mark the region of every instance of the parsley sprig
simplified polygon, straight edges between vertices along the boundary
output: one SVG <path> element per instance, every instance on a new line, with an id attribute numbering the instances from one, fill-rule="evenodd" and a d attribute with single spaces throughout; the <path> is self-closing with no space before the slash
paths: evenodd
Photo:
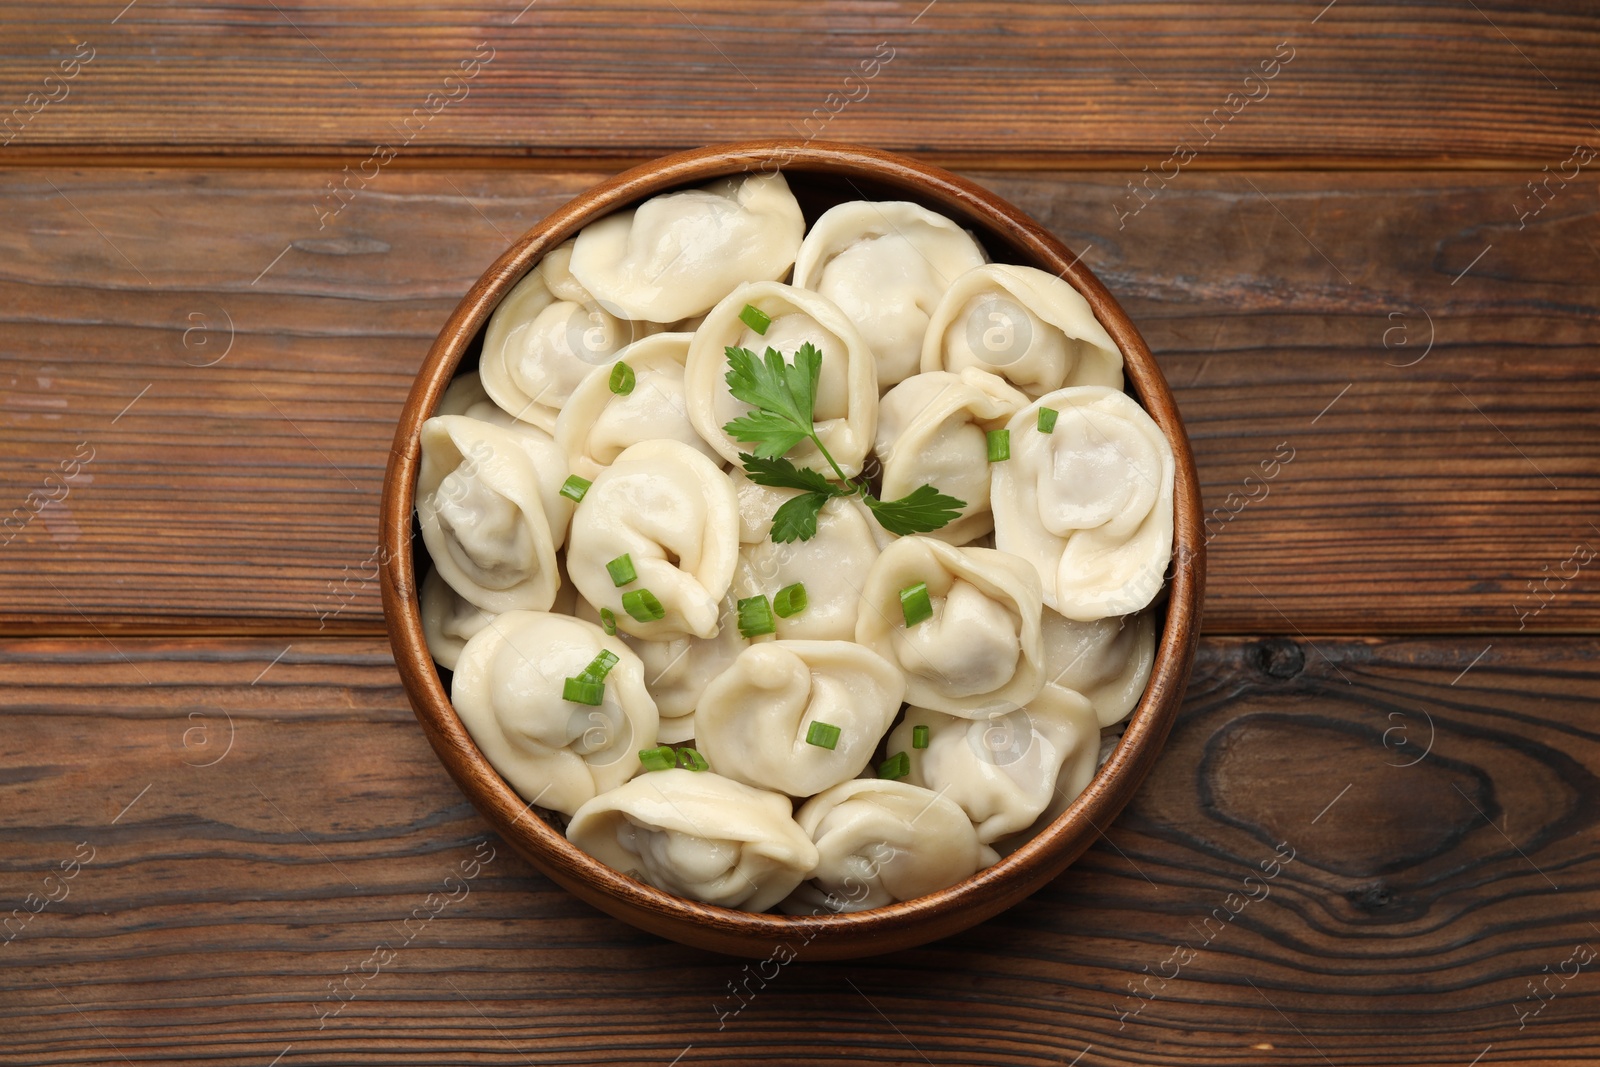
<path id="1" fill-rule="evenodd" d="M 748 349 L 730 346 L 725 349 L 728 360 L 726 380 L 733 397 L 752 406 L 751 411 L 725 424 L 724 430 L 735 439 L 755 447 L 739 457 L 750 480 L 766 487 L 797 489 L 801 494 L 783 503 L 774 514 L 771 537 L 777 543 L 808 540 L 816 534 L 819 512 L 832 497 L 859 496 L 883 528 L 898 535 L 931 532 L 958 518 L 966 502 L 939 492 L 931 485 L 924 485 L 904 497 L 890 501 L 877 500 L 864 480 L 849 478 L 828 451 L 814 425 L 814 408 L 822 361 L 821 353 L 811 343 L 804 343 L 789 363 L 776 348 L 768 347 L 763 358 Z M 811 440 L 838 478 L 834 481 L 815 469 L 798 467 L 784 455 L 805 440 Z"/>

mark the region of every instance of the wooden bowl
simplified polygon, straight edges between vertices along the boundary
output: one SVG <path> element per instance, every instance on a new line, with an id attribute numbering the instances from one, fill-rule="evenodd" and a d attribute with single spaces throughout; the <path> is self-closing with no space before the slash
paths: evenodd
<path id="1" fill-rule="evenodd" d="M 382 505 L 382 590 L 388 630 L 399 670 L 418 719 L 445 768 L 496 831 L 547 876 L 589 903 L 639 928 L 700 948 L 752 958 L 768 957 L 781 945 L 804 958 L 822 960 L 867 956 L 918 945 L 964 930 L 1023 900 L 1065 869 L 1113 822 L 1148 773 L 1180 707 L 1197 641 L 1205 573 L 1200 493 L 1188 440 L 1168 386 L 1137 329 L 1101 283 L 1062 243 L 1005 200 L 943 169 L 869 148 L 822 142 L 761 141 L 714 146 L 660 158 L 609 179 L 561 207 L 518 239 L 476 282 L 446 322 L 417 376 L 394 437 Z M 995 261 L 1030 265 L 1063 277 L 1084 295 L 1124 355 L 1129 389 L 1165 433 L 1176 456 L 1174 553 L 1152 677 L 1117 749 L 1086 790 L 1043 832 L 1005 859 L 956 885 L 921 898 L 867 911 L 809 917 L 749 913 L 691 902 L 638 883 L 579 851 L 505 783 L 482 755 L 450 705 L 448 690 L 425 645 L 418 603 L 420 541 L 413 520 L 421 424 L 431 415 L 459 365 L 476 361 L 486 321 L 500 300 L 543 255 L 593 220 L 662 192 L 780 166 L 810 222 L 833 203 L 861 199 L 907 199 L 947 215 L 973 231 Z"/>

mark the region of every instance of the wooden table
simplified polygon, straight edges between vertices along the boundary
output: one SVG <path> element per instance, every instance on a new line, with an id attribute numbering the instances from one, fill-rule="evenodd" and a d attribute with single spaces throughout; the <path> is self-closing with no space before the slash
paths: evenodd
<path id="1" fill-rule="evenodd" d="M 12 7 L 3 37 L 0 219 L 5 490 L 0 755 L 0 1063 L 414 1064 L 437 1063 L 1437 1064 L 1591 1062 L 1600 1057 L 1600 731 L 1600 391 L 1599 12 L 1582 4 L 1166 4 L 847 0 L 777 7 L 697 0 L 665 4 L 277 2 L 216 6 L 117 1 Z M 823 136 L 904 151 L 958 168 L 1032 212 L 1081 253 L 1144 328 L 1188 419 L 1213 520 L 1206 633 L 1184 714 L 1142 794 L 1078 865 L 1027 904 L 962 936 L 910 953 L 842 965 L 791 964 L 773 976 L 634 932 L 558 891 L 492 837 L 431 755 L 397 685 L 373 582 L 377 501 L 392 427 L 414 371 L 450 307 L 511 237 L 607 172 L 673 148 L 771 135 Z M 467 895 L 436 911 L 444 878 L 475 856 L 485 860 Z"/>

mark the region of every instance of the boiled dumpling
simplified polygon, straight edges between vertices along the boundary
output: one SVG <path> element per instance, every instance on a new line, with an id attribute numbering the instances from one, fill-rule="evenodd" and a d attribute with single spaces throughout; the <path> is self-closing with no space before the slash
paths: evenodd
<path id="1" fill-rule="evenodd" d="M 995 375 L 968 367 L 959 374 L 938 371 L 915 375 L 891 389 L 881 398 L 875 452 L 882 465 L 881 499 L 893 501 L 929 484 L 965 503 L 959 518 L 928 535 L 959 546 L 991 531 L 994 522 L 989 507 L 990 475 L 986 432 L 1003 426 L 1017 410 L 1027 405 L 1030 399 Z"/>
<path id="2" fill-rule="evenodd" d="M 751 787 L 710 772 L 670 769 L 645 774 L 585 804 L 572 818 L 566 834 L 574 845 L 612 868 L 666 892 L 716 906 L 762 912 L 784 899 L 817 864 L 817 848 L 794 820 L 788 797 Z"/>
<path id="3" fill-rule="evenodd" d="M 421 623 L 429 652 L 437 663 L 448 670 L 454 670 L 461 651 L 467 641 L 496 617 L 462 598 L 450 588 L 437 569 L 429 571 L 421 586 L 419 599 Z"/>
<path id="4" fill-rule="evenodd" d="M 690 445 L 713 459 L 716 455 L 689 423 L 684 398 L 684 364 L 691 337 L 689 333 L 663 333 L 641 339 L 619 352 L 614 362 L 592 369 L 575 390 L 555 422 L 555 441 L 561 446 L 570 472 L 590 481 L 628 447 L 645 440 L 671 439 Z M 634 374 L 629 390 L 620 394 L 612 388 L 612 373 L 618 364 L 626 364 Z"/>
<path id="5" fill-rule="evenodd" d="M 585 227 L 578 236 L 571 260 L 572 275 L 615 316 L 658 323 L 672 323 L 704 313 L 740 283 L 784 278 L 794 262 L 806 226 L 801 211 L 782 174 L 725 178 L 701 188 L 658 195 L 633 208 L 614 213 Z"/>
<path id="6" fill-rule="evenodd" d="M 1047 687 L 1027 709 L 1032 722 L 1041 732 L 1055 737 L 1058 745 L 1070 747 L 1044 809 L 1032 823 L 1020 831 L 993 841 L 994 847 L 1003 855 L 1008 855 L 1040 834 L 1057 818 L 1064 813 L 1093 780 L 1100 765 L 1103 740 L 1094 710 L 1081 694 Z"/>
<path id="7" fill-rule="evenodd" d="M 714 462 L 690 446 L 669 439 L 635 443 L 599 472 L 574 512 L 567 566 L 575 587 L 590 604 L 613 612 L 618 628 L 636 636 L 659 640 L 689 634 L 707 639 L 718 633 L 720 605 L 731 584 L 739 546 L 739 521 L 734 487 Z M 608 565 L 626 555 L 635 577 L 619 585 Z"/>
<path id="8" fill-rule="evenodd" d="M 733 584 L 735 598 L 765 596 L 772 607 L 778 591 L 797 583 L 804 587 L 806 604 L 803 610 L 783 618 L 774 611 L 772 617 L 777 639 L 853 640 L 862 590 L 868 573 L 879 553 L 876 525 L 858 499 L 833 498 L 819 512 L 816 534 L 809 540 L 777 543 L 766 537 L 742 544 Z"/>
<path id="9" fill-rule="evenodd" d="M 436 416 L 423 423 L 416 506 L 422 535 L 435 566 L 450 587 L 473 604 L 490 612 L 549 609 L 560 583 L 555 553 L 566 533 L 572 503 L 558 493 L 566 473 L 552 442 L 463 416 Z"/>
<path id="10" fill-rule="evenodd" d="M 607 636 L 599 627 L 568 616 L 515 610 L 498 616 L 466 642 L 455 668 L 450 701 L 489 764 L 529 803 L 571 815 L 592 798 L 624 783 L 641 769 L 637 753 L 656 744 L 658 715 L 644 684 L 642 664 L 620 639 Z M 564 699 L 565 681 L 583 674 L 603 650 L 617 657 L 603 680 L 602 704 L 595 706 Z"/>
<path id="11" fill-rule="evenodd" d="M 1150 416 L 1123 392 L 1103 387 L 1080 387 L 1049 392 L 1013 417 L 1010 423 L 1010 460 L 992 465 L 991 503 L 998 549 L 1027 559 L 1042 579 L 1044 603 L 1070 619 L 1086 621 L 1137 612 L 1149 604 L 1161 588 L 1172 550 L 1175 461 L 1169 442 Z M 1037 429 L 1038 411 L 1046 406 L 1059 413 L 1050 433 Z"/>
<path id="12" fill-rule="evenodd" d="M 964 719 L 917 707 L 910 708 L 901 724 L 889 735 L 887 750 L 908 752 L 910 771 L 906 781 L 938 792 L 962 808 L 975 826 L 979 840 L 987 844 L 1029 826 L 1054 803 L 1058 790 L 1067 802 L 1078 795 L 1094 775 L 1100 740 L 1098 725 L 1086 698 L 1074 693 L 1052 694 L 1045 706 L 1033 705 L 981 720 Z M 919 725 L 928 727 L 928 746 L 916 750 L 913 733 Z"/>
<path id="13" fill-rule="evenodd" d="M 795 816 L 801 827 L 816 843 L 819 858 L 810 878 L 783 903 L 784 912 L 802 915 L 854 912 L 909 900 L 947 888 L 997 861 L 996 852 L 980 843 L 972 825 L 960 807 L 940 793 L 901 781 L 859 779 L 845 782 L 808 800 Z"/>
<path id="14" fill-rule="evenodd" d="M 1043 686 L 1040 591 L 1037 576 L 1025 561 L 992 549 L 958 548 L 924 536 L 901 537 L 882 552 L 869 573 L 858 615 L 856 640 L 897 664 L 905 674 L 907 702 L 969 718 L 982 718 L 1029 703 Z M 932 616 L 907 627 L 901 593 L 924 582 Z"/>
<path id="15" fill-rule="evenodd" d="M 607 313 L 568 271 L 574 245 L 570 240 L 549 252 L 506 296 L 493 312 L 485 331 L 480 366 L 481 385 L 498 406 L 514 418 L 553 432 L 557 415 L 581 380 L 595 367 L 611 363 L 616 353 L 634 340 L 660 328 L 653 325 L 627 321 Z"/>
<path id="16" fill-rule="evenodd" d="M 1154 618 L 1147 612 L 1129 617 L 1110 617 L 1092 622 L 1076 622 L 1046 608 L 1042 620 L 1046 688 L 1068 690 L 1084 695 L 1092 705 L 1102 728 L 1121 722 L 1132 712 L 1146 689 L 1153 668 L 1156 639 Z"/>
<path id="17" fill-rule="evenodd" d="M 832 300 L 858 327 L 874 355 L 880 389 L 898 383 L 917 372 L 930 317 L 956 278 L 985 263 L 985 254 L 971 235 L 951 220 L 908 201 L 857 201 L 837 205 L 820 216 L 802 243 L 795 264 L 794 285 L 818 292 Z"/>
<path id="18" fill-rule="evenodd" d="M 696 712 L 696 740 L 700 751 L 716 771 L 736 780 L 802 797 L 810 796 L 859 774 L 869 764 L 877 745 L 898 712 L 905 687 L 901 673 L 886 659 L 850 641 L 778 641 L 754 644 L 706 687 Z M 838 729 L 831 748 L 809 741 L 816 723 Z"/>
<path id="19" fill-rule="evenodd" d="M 749 412 L 750 406 L 733 397 L 726 382 L 728 347 L 745 348 L 761 358 L 770 347 L 777 350 L 791 365 L 804 342 L 814 344 L 822 358 L 813 416 L 818 436 L 847 476 L 859 474 L 872 443 L 877 423 L 878 389 L 872 354 L 857 329 L 832 302 L 815 293 L 774 282 L 762 282 L 739 287 L 715 306 L 695 333 L 687 361 L 685 388 L 691 423 L 728 463 L 739 463 L 739 454 L 752 452 L 754 446 L 735 440 L 722 429 L 730 421 Z M 837 477 L 813 443 L 803 441 L 787 454 L 794 463 Z M 755 307 L 771 319 L 764 334 L 759 334 L 739 317 L 747 304 Z"/>
<path id="20" fill-rule="evenodd" d="M 999 374 L 1033 398 L 1066 386 L 1101 385 L 1121 390 L 1123 383 L 1123 360 L 1119 349 L 1095 316 L 1086 298 L 1062 278 L 1034 268 L 1007 264 L 987 264 L 957 278 L 933 314 L 921 349 L 921 369 L 958 371 L 971 367 Z"/>

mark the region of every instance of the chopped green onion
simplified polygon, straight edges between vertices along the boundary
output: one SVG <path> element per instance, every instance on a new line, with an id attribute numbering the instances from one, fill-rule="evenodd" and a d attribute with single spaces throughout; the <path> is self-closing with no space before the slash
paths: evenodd
<path id="1" fill-rule="evenodd" d="M 567 478 L 560 489 L 560 495 L 576 502 L 581 502 L 592 483 L 590 480 L 584 479 L 576 475 L 572 475 Z"/>
<path id="2" fill-rule="evenodd" d="M 759 335 L 765 335 L 771 323 L 771 317 L 753 305 L 746 304 L 739 314 L 739 318 L 752 330 Z"/>
<path id="3" fill-rule="evenodd" d="M 900 591 L 899 596 L 905 623 L 908 628 L 916 625 L 932 617 L 932 607 L 926 583 L 921 582 Z"/>
<path id="4" fill-rule="evenodd" d="M 914 725 L 912 745 L 914 749 L 927 749 L 929 745 L 929 740 L 930 730 L 928 725 L 924 724 Z"/>
<path id="5" fill-rule="evenodd" d="M 633 563 L 629 554 L 625 553 L 607 563 L 606 567 L 615 586 L 620 587 L 630 584 L 637 579 L 637 574 Z"/>
<path id="6" fill-rule="evenodd" d="M 612 393 L 620 395 L 626 395 L 631 393 L 635 387 L 636 379 L 635 372 L 626 362 L 619 362 L 614 365 L 609 378 L 609 388 Z"/>
<path id="7" fill-rule="evenodd" d="M 600 706 L 604 699 L 604 686 L 602 681 L 594 680 L 584 675 L 564 679 L 563 699 L 591 706 Z"/>
<path id="8" fill-rule="evenodd" d="M 603 631 L 609 636 L 615 636 L 617 632 L 617 627 L 615 613 L 608 608 L 602 607 L 599 612 Z"/>
<path id="9" fill-rule="evenodd" d="M 989 462 L 998 462 L 1007 460 L 1010 456 L 1010 442 L 1008 429 L 990 430 L 986 435 Z"/>
<path id="10" fill-rule="evenodd" d="M 652 622 L 664 618 L 665 610 L 657 597 L 646 588 L 625 592 L 622 597 L 622 607 L 631 617 L 640 622 Z"/>
<path id="11" fill-rule="evenodd" d="M 1048 434 L 1052 433 L 1058 417 L 1059 412 L 1055 409 L 1047 407 L 1041 407 L 1037 413 L 1037 427 L 1040 432 Z"/>
<path id="12" fill-rule="evenodd" d="M 813 721 L 809 726 L 806 738 L 807 744 L 834 751 L 841 734 L 841 729 L 837 726 L 819 721 Z"/>
<path id="13" fill-rule="evenodd" d="M 670 769 L 676 765 L 676 755 L 672 747 L 667 745 L 662 745 L 655 748 L 640 750 L 638 754 L 640 762 L 646 771 L 653 771 Z"/>
<path id="14" fill-rule="evenodd" d="M 709 769 L 709 763 L 698 750 L 690 746 L 685 746 L 678 749 L 676 755 L 676 766 L 696 772 L 703 772 Z"/>
<path id="15" fill-rule="evenodd" d="M 878 766 L 878 777 L 882 779 L 896 780 L 906 777 L 910 771 L 910 760 L 906 752 L 902 751 L 896 753 Z"/>
<path id="16" fill-rule="evenodd" d="M 602 649 L 577 677 L 583 679 L 603 683 L 610 671 L 619 661 L 619 657 L 610 650 Z"/>
<path id="17" fill-rule="evenodd" d="M 753 597 L 737 600 L 737 607 L 739 618 L 738 627 L 741 635 L 747 638 L 775 633 L 775 625 L 770 608 L 765 596 L 758 595 Z"/>
<path id="18" fill-rule="evenodd" d="M 789 618 L 805 610 L 808 604 L 807 594 L 803 583 L 795 583 L 778 590 L 773 599 L 773 609 L 780 618 Z"/>

